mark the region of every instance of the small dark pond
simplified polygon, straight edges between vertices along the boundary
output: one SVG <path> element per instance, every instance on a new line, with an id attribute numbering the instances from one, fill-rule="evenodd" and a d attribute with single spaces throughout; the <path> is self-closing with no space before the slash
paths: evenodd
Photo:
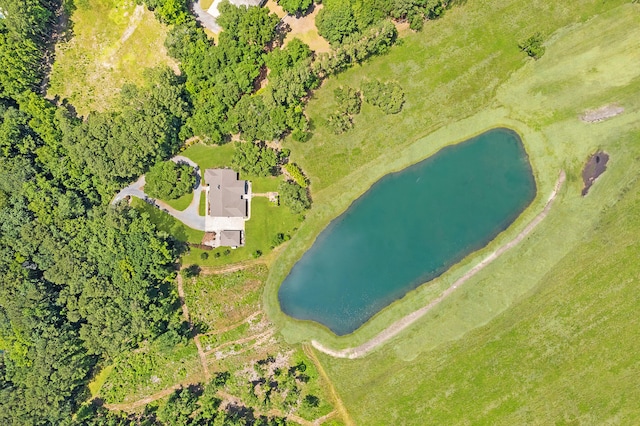
<path id="1" fill-rule="evenodd" d="M 536 185 L 528 158 L 518 134 L 500 127 L 456 145 L 444 148 L 435 155 L 402 171 L 385 176 L 322 231 L 313 245 L 294 266 L 280 288 L 279 297 L 282 310 L 293 318 L 313 320 L 325 325 L 338 335 L 351 333 L 382 309 L 423 283 L 433 279 L 472 252 L 483 247 L 511 224 L 535 197 Z"/>

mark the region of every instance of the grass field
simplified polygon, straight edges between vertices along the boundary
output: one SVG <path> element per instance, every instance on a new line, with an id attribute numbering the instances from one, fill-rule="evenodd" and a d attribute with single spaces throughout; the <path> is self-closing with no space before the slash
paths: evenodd
<path id="1" fill-rule="evenodd" d="M 198 323 L 206 324 L 210 331 L 224 328 L 235 324 L 248 317 L 259 309 L 261 290 L 267 274 L 267 268 L 263 265 L 258 265 L 251 268 L 225 274 L 205 275 L 186 280 L 184 285 L 186 302 L 191 308 L 190 312 L 194 320 Z"/>
<path id="2" fill-rule="evenodd" d="M 193 192 L 190 192 L 176 199 L 170 200 L 162 200 L 170 206 L 179 211 L 183 211 L 189 206 L 193 199 Z"/>
<path id="3" fill-rule="evenodd" d="M 115 362 L 99 392 L 100 397 L 110 403 L 132 402 L 167 388 L 177 383 L 196 383 L 202 376 L 202 370 L 195 345 L 192 341 L 186 344 L 170 345 L 163 345 L 161 341 L 156 341 L 151 344 L 144 345 L 138 350 L 124 355 Z"/>
<path id="4" fill-rule="evenodd" d="M 204 231 L 199 231 L 188 227 L 167 213 L 137 198 L 132 198 L 132 206 L 142 212 L 149 215 L 151 221 L 157 226 L 159 230 L 163 231 L 171 235 L 177 240 L 181 242 L 186 242 L 200 244 L 204 235 Z"/>
<path id="5" fill-rule="evenodd" d="M 271 268 L 264 306 L 289 342 L 316 339 L 332 347 L 343 348 L 363 343 L 398 318 L 426 304 L 487 255 L 512 238 L 542 209 L 561 169 L 567 172 L 567 181 L 548 216 L 528 238 L 468 281 L 465 285 L 400 336 L 362 360 L 336 360 L 322 355 L 322 360 L 357 424 L 463 424 L 636 423 L 640 414 L 636 405 L 639 388 L 634 378 L 639 372 L 634 356 L 639 349 L 631 335 L 636 328 L 638 270 L 633 261 L 640 253 L 632 235 L 638 235 L 638 188 L 635 182 L 640 169 L 640 65 L 640 18 L 638 5 L 581 1 L 569 5 L 552 2 L 495 1 L 490 9 L 484 2 L 471 0 L 449 11 L 443 19 L 429 23 L 421 34 L 410 35 L 388 54 L 328 81 L 308 105 L 316 129 L 314 137 L 305 144 L 288 142 L 294 158 L 311 177 L 314 207 L 295 236 Z M 513 225 L 486 248 L 468 257 L 440 278 L 409 293 L 349 337 L 338 338 L 316 324 L 295 321 L 283 315 L 277 307 L 277 286 L 324 226 L 381 176 L 430 156 L 440 148 L 497 126 L 509 126 L 522 135 L 540 190 L 534 202 Z M 354 130 L 336 138 L 321 123 L 334 108 L 332 91 L 341 84 L 357 87 L 365 79 L 398 80 L 408 94 L 404 112 L 387 117 L 365 105 Z M 586 198 L 581 197 L 581 169 L 588 156 L 600 148 L 611 154 L 608 171 L 598 180 Z M 517 50 L 517 42 L 539 29 L 547 38 L 547 51 L 540 61 L 532 61 Z M 601 123 L 584 123 L 577 118 L 582 112 L 614 102 L 626 108 L 622 115 Z"/>
<path id="6" fill-rule="evenodd" d="M 167 56 L 164 42 L 167 32 L 166 27 L 157 22 L 153 14 L 132 0 L 79 0 L 74 2 L 75 10 L 71 17 L 72 27 L 70 33 L 72 37 L 66 42 L 59 43 L 56 48 L 56 57 L 51 74 L 47 96 L 65 98 L 74 105 L 80 115 L 85 115 L 92 110 L 101 111 L 111 108 L 121 88 L 125 83 L 142 84 L 144 80 L 143 72 L 147 68 L 158 66 L 169 66 L 177 70 L 176 64 Z"/>
<path id="7" fill-rule="evenodd" d="M 204 173 L 204 170 L 209 168 L 230 167 L 234 152 L 234 145 L 230 143 L 218 146 L 211 146 L 197 143 L 190 146 L 179 154 L 182 155 L 197 163 L 202 173 Z"/>

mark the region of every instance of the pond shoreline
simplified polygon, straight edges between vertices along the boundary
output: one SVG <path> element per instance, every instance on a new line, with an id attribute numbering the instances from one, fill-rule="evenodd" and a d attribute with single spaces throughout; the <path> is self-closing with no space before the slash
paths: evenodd
<path id="1" fill-rule="evenodd" d="M 498 127 L 439 150 L 422 161 L 383 176 L 322 230 L 313 245 L 292 268 L 280 287 L 278 297 L 281 310 L 293 318 L 314 321 L 327 327 L 337 336 L 351 334 L 387 307 L 421 285 L 438 277 L 471 253 L 480 250 L 511 226 L 536 197 L 537 185 L 526 149 L 518 133 L 507 127 Z"/>
<path id="2" fill-rule="evenodd" d="M 333 357 L 353 359 L 362 357 L 394 337 L 428 313 L 433 308 L 443 301 L 459 287 L 495 260 L 502 254 L 515 246 L 530 234 L 542 221 L 548 214 L 551 208 L 553 202 L 566 179 L 566 175 L 563 169 L 560 173 L 554 189 L 549 198 L 544 208 L 516 237 L 493 252 L 450 286 L 437 298 L 432 301 L 427 305 L 403 317 L 395 322 L 371 339 L 356 347 L 348 348 L 340 350 L 334 350 L 324 346 L 316 340 L 310 340 L 313 347 L 318 350 Z"/>

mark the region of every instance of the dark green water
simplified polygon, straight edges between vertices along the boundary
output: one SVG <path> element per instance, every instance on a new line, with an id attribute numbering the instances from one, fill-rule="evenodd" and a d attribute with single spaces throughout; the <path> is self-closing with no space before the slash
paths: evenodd
<path id="1" fill-rule="evenodd" d="M 279 298 L 282 310 L 293 318 L 313 320 L 325 325 L 338 335 L 351 333 L 382 309 L 421 284 L 438 276 L 470 253 L 483 247 L 511 224 L 535 197 L 536 188 L 528 158 L 518 135 L 510 130 L 501 128 L 492 130 L 459 144 L 442 149 L 435 155 L 400 172 L 385 176 L 322 231 L 314 244 L 295 265 L 279 289 Z"/>

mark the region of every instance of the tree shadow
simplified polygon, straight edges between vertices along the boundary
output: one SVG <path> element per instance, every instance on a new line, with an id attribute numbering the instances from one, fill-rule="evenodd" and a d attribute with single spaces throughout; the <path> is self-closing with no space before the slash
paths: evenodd
<path id="1" fill-rule="evenodd" d="M 45 94 L 50 81 L 51 70 L 55 60 L 55 48 L 57 44 L 67 42 L 72 39 L 74 35 L 73 30 L 73 21 L 69 18 L 76 9 L 74 0 L 60 0 L 52 2 L 56 6 L 50 19 L 51 20 L 49 33 L 44 41 L 44 48 L 42 66 L 43 78 L 40 84 L 39 90 L 41 94 Z"/>

